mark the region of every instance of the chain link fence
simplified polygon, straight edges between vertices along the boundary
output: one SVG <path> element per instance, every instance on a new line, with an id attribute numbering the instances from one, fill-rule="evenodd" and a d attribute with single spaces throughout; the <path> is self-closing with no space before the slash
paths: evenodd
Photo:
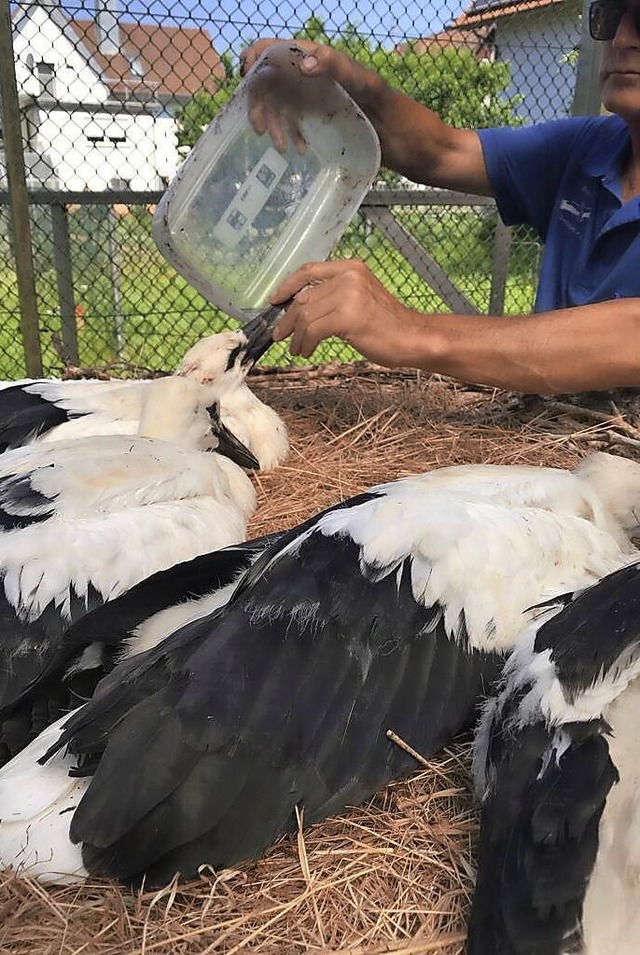
<path id="1" fill-rule="evenodd" d="M 519 125 L 567 115 L 575 109 L 581 68 L 593 52 L 582 32 L 581 0 L 476 0 L 469 5 L 451 0 L 421 4 L 406 0 L 323 0 L 300 3 L 248 0 L 60 0 L 11 4 L 6 30 L 14 67 L 2 56 L 2 132 L 0 140 L 0 379 L 36 373 L 59 374 L 64 364 L 150 370 L 171 369 L 197 337 L 233 324 L 174 272 L 155 247 L 150 228 L 153 208 L 186 152 L 239 82 L 239 50 L 258 36 L 309 37 L 337 44 L 457 126 Z M 535 237 L 525 229 L 506 230 L 499 222 L 493 201 L 422 189 L 383 172 L 334 254 L 361 258 L 404 303 L 425 311 L 527 312 L 533 305 L 540 253 Z M 16 144 L 25 172 L 25 214 L 21 220 L 19 193 L 8 189 L 7 168 Z M 334 340 L 320 346 L 312 361 L 348 360 L 358 356 L 345 344 Z M 277 345 L 264 359 L 276 365 L 292 362 L 285 345 Z M 11 239 L 9 203 L 13 202 L 18 239 Z M 22 264 L 32 249 L 33 277 Z M 594 73 L 590 62 L 584 74 L 592 84 Z"/>

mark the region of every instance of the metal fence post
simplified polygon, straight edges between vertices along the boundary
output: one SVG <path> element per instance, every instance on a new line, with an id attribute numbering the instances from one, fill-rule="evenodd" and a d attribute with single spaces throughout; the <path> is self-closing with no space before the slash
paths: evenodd
<path id="1" fill-rule="evenodd" d="M 583 0 L 581 23 L 581 34 L 579 46 L 579 53 L 572 111 L 572 115 L 598 115 L 601 111 L 601 100 L 599 84 L 599 72 L 601 45 L 597 43 L 590 36 L 588 24 L 590 0 Z"/>
<path id="2" fill-rule="evenodd" d="M 116 347 L 116 352 L 119 358 L 125 343 L 123 335 L 123 318 L 121 284 L 121 274 L 118 245 L 116 239 L 116 233 L 117 215 L 113 206 L 109 207 L 107 220 L 108 248 L 109 252 L 112 287 L 114 318 L 114 327 Z"/>
<path id="3" fill-rule="evenodd" d="M 503 223 L 498 215 L 494 236 L 491 282 L 488 314 L 493 315 L 504 315 L 506 284 L 508 278 L 509 258 L 512 235 L 512 229 Z"/>
<path id="4" fill-rule="evenodd" d="M 53 249 L 61 322 L 61 335 L 65 361 L 74 365 L 79 366 L 79 358 L 72 272 L 69 232 L 66 205 L 54 202 L 51 207 L 51 216 L 53 240 Z"/>
<path id="5" fill-rule="evenodd" d="M 20 308 L 21 324 L 26 371 L 29 376 L 37 377 L 42 375 L 42 364 L 37 303 L 29 215 L 29 203 L 27 191 L 24 159 L 11 28 L 10 7 L 8 0 L 2 0 L 0 12 L 0 98 L 2 106 L 4 146 L 8 181 L 9 203 Z"/>

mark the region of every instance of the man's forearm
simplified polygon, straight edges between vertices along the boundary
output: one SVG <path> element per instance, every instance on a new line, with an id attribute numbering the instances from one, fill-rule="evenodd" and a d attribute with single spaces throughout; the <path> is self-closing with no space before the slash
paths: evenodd
<path id="1" fill-rule="evenodd" d="M 433 112 L 403 93 L 388 86 L 377 74 L 373 74 L 367 83 L 363 83 L 356 98 L 371 120 L 379 135 L 384 165 L 416 182 L 481 194 L 491 194 L 491 188 L 488 182 L 480 143 L 476 133 L 468 130 L 458 130 L 447 125 Z"/>
<path id="2" fill-rule="evenodd" d="M 342 52 L 312 41 L 297 41 L 308 55 L 300 61 L 301 72 L 308 75 L 328 73 L 346 89 L 371 120 L 380 138 L 383 161 L 385 165 L 417 182 L 477 193 L 491 194 L 480 141 L 476 133 L 448 126 L 433 112 L 398 90 L 394 89 L 375 71 L 360 64 Z M 243 72 L 247 70 L 274 40 L 260 40 L 242 53 Z"/>
<path id="3" fill-rule="evenodd" d="M 392 88 L 375 72 L 368 70 L 365 81 L 350 91 L 376 128 L 380 140 L 383 164 L 417 182 L 432 183 L 434 175 L 442 163 L 443 153 L 447 151 L 447 144 L 451 131 L 436 114 L 401 92 Z"/>
<path id="4" fill-rule="evenodd" d="M 527 316 L 485 317 L 440 314 L 422 317 L 423 323 L 414 324 L 402 346 L 406 353 L 397 363 L 445 374 L 465 381 L 519 391 L 546 394 L 605 389 L 624 386 L 640 386 L 640 299 L 622 299 L 613 301 Z"/>

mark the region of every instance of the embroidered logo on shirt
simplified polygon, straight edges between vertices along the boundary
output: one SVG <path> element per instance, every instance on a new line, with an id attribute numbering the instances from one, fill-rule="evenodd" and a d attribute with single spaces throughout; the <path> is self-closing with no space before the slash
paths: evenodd
<path id="1" fill-rule="evenodd" d="M 561 198 L 559 205 L 559 220 L 567 230 L 577 236 L 581 237 L 584 232 L 586 223 L 591 219 L 593 206 L 592 202 L 586 203 L 566 198 Z"/>
<path id="2" fill-rule="evenodd" d="M 579 205 L 567 199 L 562 199 L 560 203 L 560 211 L 569 213 L 574 216 L 580 221 L 586 220 L 591 217 L 591 209 L 588 209 L 581 205 Z"/>

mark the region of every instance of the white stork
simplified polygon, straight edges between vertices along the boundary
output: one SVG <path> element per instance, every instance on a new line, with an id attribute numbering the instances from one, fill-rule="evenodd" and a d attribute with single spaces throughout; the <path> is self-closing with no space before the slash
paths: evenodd
<path id="1" fill-rule="evenodd" d="M 103 434 L 133 434 L 138 432 L 141 410 L 149 380 L 112 380 L 82 379 L 76 380 L 29 379 L 18 382 L 0 383 L 0 450 L 35 441 L 49 442 Z M 241 329 L 204 337 L 188 350 L 175 372 L 177 376 L 190 378 L 210 389 L 210 405 L 218 401 L 223 424 L 257 457 L 261 470 L 273 469 L 287 456 L 289 447 L 286 426 L 277 413 L 255 396 L 245 382 L 246 375 L 271 342 L 270 329 L 272 322 L 269 314 L 265 313 Z M 271 310 L 277 315 L 281 308 Z"/>
<path id="2" fill-rule="evenodd" d="M 499 695 L 488 704 L 475 742 L 475 772 L 478 789 L 484 799 L 477 883 L 469 931 L 468 955 L 635 955 L 640 949 L 640 757 L 638 747 L 640 723 L 640 565 L 635 562 L 616 571 L 589 588 L 540 608 L 540 618 L 520 639 L 505 668 Z"/>
<path id="3" fill-rule="evenodd" d="M 327 510 L 265 544 L 232 591 L 199 615 L 196 601 L 164 631 L 157 626 L 144 652 L 124 659 L 100 685 L 93 699 L 36 741 L 0 773 L 0 861 L 42 879 L 76 878 L 86 872 L 153 884 L 194 875 L 201 864 L 224 866 L 260 854 L 279 834 L 295 828 L 295 806 L 302 808 L 308 824 L 371 796 L 383 783 L 412 769 L 413 758 L 386 737 L 389 729 L 427 756 L 472 722 L 476 705 L 489 688 L 536 602 L 593 582 L 633 558 L 640 496 L 640 464 L 596 454 L 573 472 L 537 467 L 454 467 L 378 487 Z M 159 605 L 139 588 L 127 620 L 141 623 L 145 598 L 153 614 Z"/>
<path id="4" fill-rule="evenodd" d="M 185 378 L 169 377 L 150 382 L 144 396 L 139 435 L 104 435 L 64 442 L 26 446 L 0 454 L 0 719 L 4 719 L 0 760 L 6 759 L 53 718 L 90 693 L 86 686 L 80 697 L 60 678 L 66 669 L 86 677 L 92 687 L 98 681 L 103 660 L 95 645 L 78 654 L 63 638 L 66 628 L 90 609 L 118 596 L 152 573 L 198 555 L 244 539 L 247 519 L 255 508 L 255 491 L 243 468 L 212 451 L 221 444 L 245 466 L 258 462 L 221 427 L 216 410 L 208 407 L 210 395 L 204 386 Z M 47 679 L 48 695 L 32 706 L 29 693 Z M 236 472 L 229 481 L 229 468 Z"/>

